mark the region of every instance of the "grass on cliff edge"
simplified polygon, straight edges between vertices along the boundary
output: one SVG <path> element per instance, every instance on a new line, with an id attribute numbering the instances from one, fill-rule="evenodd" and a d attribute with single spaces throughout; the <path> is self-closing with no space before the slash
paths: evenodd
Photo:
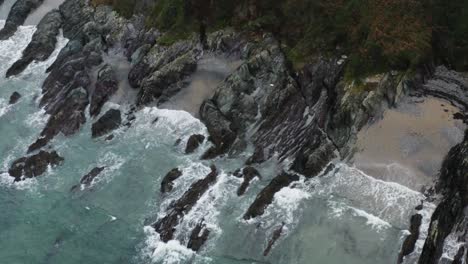
<path id="1" fill-rule="evenodd" d="M 449 1 L 443 0 L 258 0 L 219 0 L 215 1 L 205 0 L 158 0 L 153 2 L 153 7 L 143 11 L 147 17 L 147 25 L 156 27 L 166 34 L 159 40 L 160 44 L 169 45 L 177 41 L 188 37 L 199 30 L 199 22 L 202 18 L 209 26 L 208 31 L 230 26 L 245 31 L 264 31 L 271 32 L 280 40 L 285 53 L 295 68 L 299 68 L 317 54 L 335 56 L 345 54 L 350 58 L 346 71 L 347 76 L 357 78 L 392 69 L 405 70 L 432 61 L 445 64 L 452 68 L 463 71 L 468 70 L 468 0 Z M 91 0 L 95 4 L 105 3 L 112 5 L 118 12 L 127 17 L 134 12 L 135 2 L 141 0 Z"/>

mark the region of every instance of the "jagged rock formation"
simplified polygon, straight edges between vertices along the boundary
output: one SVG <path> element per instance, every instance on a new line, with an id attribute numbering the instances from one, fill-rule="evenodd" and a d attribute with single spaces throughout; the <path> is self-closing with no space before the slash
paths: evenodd
<path id="1" fill-rule="evenodd" d="M 23 24 L 30 13 L 42 4 L 44 0 L 18 0 L 12 7 L 9 13 L 3 29 L 0 30 L 0 40 L 4 40 L 10 38 L 16 32 L 18 27 Z"/>
<path id="2" fill-rule="evenodd" d="M 45 172 L 49 166 L 56 166 L 60 164 L 64 159 L 58 155 L 56 151 L 49 152 L 41 151 L 34 155 L 20 158 L 14 161 L 11 166 L 8 172 L 11 176 L 15 178 L 15 181 L 20 181 L 26 178 L 31 178 L 39 176 Z"/>
<path id="3" fill-rule="evenodd" d="M 243 178 L 243 181 L 237 190 L 237 194 L 238 196 L 242 196 L 246 191 L 249 186 L 251 181 L 256 177 L 261 179 L 261 176 L 257 169 L 251 166 L 246 166 L 248 167 L 244 167 L 241 171 L 240 168 L 238 171 L 234 172 L 234 176 L 238 177 Z"/>
<path id="4" fill-rule="evenodd" d="M 166 174 L 166 175 L 162 180 L 160 189 L 161 193 L 166 193 L 172 191 L 173 187 L 173 182 L 181 176 L 182 176 L 182 170 L 181 172 L 178 168 L 174 168 Z"/>
<path id="5" fill-rule="evenodd" d="M 17 61 L 8 69 L 6 73 L 6 77 L 8 77 L 19 74 L 21 72 L 33 61 L 45 61 L 51 55 L 55 48 L 57 41 L 57 35 L 59 34 L 59 30 L 62 25 L 62 16 L 58 10 L 54 10 L 45 15 L 37 26 L 37 29 L 34 34 L 31 41 L 23 52 L 22 58 Z"/>
<path id="6" fill-rule="evenodd" d="M 458 241 L 466 243 L 468 239 L 466 232 L 467 231 L 468 217 L 466 210 L 468 203 L 468 129 L 465 133 L 464 141 L 452 148 L 446 157 L 443 163 L 438 184 L 436 186 L 436 190 L 444 196 L 432 216 L 427 238 L 426 240 L 418 263 L 423 264 L 433 264 L 437 263 L 443 252 L 444 242 L 449 234 L 454 234 Z M 462 246 L 461 251 L 466 251 Z M 462 256 L 468 253 L 460 253 Z"/>
<path id="7" fill-rule="evenodd" d="M 152 225 L 155 230 L 159 233 L 162 241 L 166 242 L 174 238 L 174 233 L 179 222 L 183 217 L 186 214 L 191 210 L 198 200 L 209 188 L 216 181 L 218 173 L 216 167 L 212 166 L 211 171 L 206 177 L 193 183 L 183 196 L 176 201 L 168 208 L 168 212 L 165 217 L 162 218 Z M 198 236 L 199 232 L 195 232 L 194 236 Z"/>
<path id="8" fill-rule="evenodd" d="M 114 109 L 110 109 L 100 118 L 92 125 L 92 137 L 94 138 L 99 137 L 108 133 L 118 128 L 122 122 L 120 110 Z"/>

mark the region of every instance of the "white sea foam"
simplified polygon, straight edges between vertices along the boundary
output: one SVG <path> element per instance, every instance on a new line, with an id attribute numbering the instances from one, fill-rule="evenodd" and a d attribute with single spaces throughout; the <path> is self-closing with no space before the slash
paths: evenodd
<path id="1" fill-rule="evenodd" d="M 195 263 L 197 263 L 196 259 L 202 260 L 199 263 L 208 263 L 211 259 L 199 256 L 193 251 L 183 246 L 180 242 L 176 240 L 172 240 L 165 243 L 160 240 L 159 235 L 152 227 L 147 226 L 143 229 L 146 235 L 145 245 L 141 253 L 143 259 L 148 260 L 152 263 L 165 264 Z"/>
<path id="2" fill-rule="evenodd" d="M 323 177 L 315 187 L 317 194 L 323 197 L 334 195 L 339 198 L 346 200 L 349 206 L 363 210 L 367 213 L 377 217 L 400 229 L 406 228 L 410 216 L 413 208 L 419 204 L 425 197 L 420 193 L 403 186 L 396 183 L 378 180 L 365 174 L 361 171 L 343 164 L 337 164 L 338 172 L 335 174 L 330 174 Z"/>

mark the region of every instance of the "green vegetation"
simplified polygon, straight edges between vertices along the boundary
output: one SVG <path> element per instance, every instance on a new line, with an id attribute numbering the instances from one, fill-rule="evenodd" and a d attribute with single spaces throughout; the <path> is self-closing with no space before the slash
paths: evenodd
<path id="1" fill-rule="evenodd" d="M 148 25 L 157 27 L 167 34 L 160 39 L 160 43 L 169 45 L 178 40 L 190 36 L 192 32 L 197 32 L 202 29 L 208 31 L 230 26 L 248 32 L 272 32 L 280 40 L 285 53 L 294 66 L 298 68 L 317 54 L 336 55 L 346 54 L 349 58 L 346 74 L 349 78 L 357 78 L 391 69 L 402 70 L 410 69 L 431 61 L 446 64 L 458 70 L 468 70 L 468 0 L 280 0 L 216 0 L 155 0 L 153 9 L 145 10 Z M 109 0 L 123 15 L 128 15 L 132 0 Z"/>

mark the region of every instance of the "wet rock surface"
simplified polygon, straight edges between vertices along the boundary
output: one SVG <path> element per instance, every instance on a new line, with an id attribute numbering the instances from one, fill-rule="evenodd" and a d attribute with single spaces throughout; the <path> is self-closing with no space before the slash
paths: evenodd
<path id="1" fill-rule="evenodd" d="M 41 133 L 39 139 L 28 148 L 28 152 L 34 151 L 43 147 L 51 141 L 54 137 L 60 133 L 66 136 L 72 135 L 86 122 L 86 118 L 84 112 L 88 103 L 88 92 L 81 87 L 72 91 L 60 102 L 56 106 L 50 114 L 51 115 L 45 127 Z"/>
<path id="2" fill-rule="evenodd" d="M 161 183 L 161 185 L 160 189 L 161 193 L 166 193 L 172 191 L 173 187 L 173 182 L 181 176 L 182 176 L 182 170 L 181 172 L 178 168 L 174 168 L 166 174 Z"/>
<path id="3" fill-rule="evenodd" d="M 85 186 L 86 187 L 90 185 L 93 181 L 105 168 L 106 167 L 95 167 L 88 173 L 81 178 L 80 183 L 80 184 Z M 71 188 L 71 191 L 73 191 L 79 188 L 80 186 L 81 185 L 76 185 Z"/>
<path id="4" fill-rule="evenodd" d="M 64 159 L 57 154 L 57 152 L 53 151 L 51 152 L 41 151 L 34 155 L 29 156 L 20 158 L 14 161 L 11 166 L 8 172 L 10 176 L 14 177 L 16 182 L 23 180 L 26 178 L 31 178 L 39 176 L 45 172 L 49 166 L 56 166 L 60 164 Z"/>
<path id="5" fill-rule="evenodd" d="M 200 221 L 191 232 L 188 244 L 187 243 L 187 248 L 191 249 L 197 252 L 198 252 L 208 239 L 210 232 L 211 231 L 206 228 L 206 226 L 203 221 Z"/>
<path id="6" fill-rule="evenodd" d="M 3 29 L 0 30 L 0 40 L 4 40 L 10 38 L 17 30 L 17 28 L 23 24 L 30 13 L 42 4 L 44 0 L 18 0 L 12 7 L 9 13 Z"/>
<path id="7" fill-rule="evenodd" d="M 398 259 L 398 263 L 402 263 L 405 256 L 406 256 L 413 252 L 415 248 L 415 245 L 419 237 L 419 231 L 422 221 L 422 215 L 418 214 L 416 214 L 411 217 L 410 222 L 409 234 L 404 241 Z"/>
<path id="8" fill-rule="evenodd" d="M 218 173 L 216 167 L 212 166 L 211 171 L 206 177 L 193 183 L 189 188 L 183 195 L 183 196 L 176 201 L 168 208 L 168 212 L 165 217 L 161 218 L 155 223 L 152 226 L 160 235 L 161 240 L 166 242 L 174 238 L 174 233 L 179 222 L 183 217 L 184 215 L 188 213 L 197 202 L 200 198 L 209 188 L 216 181 Z"/>
<path id="9" fill-rule="evenodd" d="M 12 93 L 9 99 L 9 103 L 10 105 L 15 104 L 20 100 L 21 96 L 21 94 L 19 94 L 19 93 L 15 91 L 15 92 Z"/>
<path id="10" fill-rule="evenodd" d="M 466 242 L 464 235 L 468 221 L 465 210 L 468 203 L 468 129 L 465 133 L 464 141 L 452 148 L 444 160 L 440 173 L 439 181 L 436 187 L 437 192 L 444 196 L 431 217 L 431 222 L 426 240 L 418 263 L 423 264 L 428 264 L 437 263 L 443 252 L 444 242 L 449 234 L 453 233 L 462 241 Z"/>
<path id="11" fill-rule="evenodd" d="M 293 174 L 289 174 L 284 172 L 272 179 L 272 180 L 256 197 L 254 201 L 247 210 L 243 217 L 246 221 L 247 220 L 254 218 L 263 214 L 266 208 L 272 203 L 275 193 L 285 187 L 289 186 L 293 182 L 299 180 L 299 176 Z"/>
<path id="12" fill-rule="evenodd" d="M 99 115 L 103 105 L 118 89 L 118 82 L 115 73 L 112 69 L 110 65 L 106 64 L 98 72 L 97 81 L 95 85 L 95 88 L 92 95 L 90 105 L 90 115 L 95 116 Z"/>
<path id="13" fill-rule="evenodd" d="M 254 168 L 254 167 L 248 166 L 240 170 L 235 172 L 234 174 L 236 177 L 240 177 L 243 178 L 243 181 L 237 190 L 237 194 L 238 196 L 242 196 L 246 191 L 249 186 L 251 181 L 255 178 L 261 178 L 261 176 L 257 169 Z"/>
<path id="14" fill-rule="evenodd" d="M 31 62 L 36 61 L 44 61 L 49 58 L 49 57 L 55 49 L 57 41 L 57 36 L 62 25 L 62 16 L 58 10 L 53 10 L 45 15 L 37 26 L 37 28 L 33 36 L 31 41 L 28 45 L 23 52 L 22 58 L 17 61 L 8 69 L 6 73 L 6 78 L 21 73 Z"/>
<path id="15" fill-rule="evenodd" d="M 273 230 L 272 235 L 263 253 L 263 256 L 267 256 L 270 252 L 276 242 L 280 237 L 283 231 L 284 225 L 284 223 L 282 223 L 281 226 L 278 227 Z"/>
<path id="16" fill-rule="evenodd" d="M 194 134 L 196 135 L 191 135 L 188 140 L 187 143 L 185 150 L 186 155 L 187 154 L 190 154 L 194 152 L 204 141 L 205 140 L 205 136 L 198 134 Z"/>
<path id="17" fill-rule="evenodd" d="M 110 109 L 92 125 L 92 137 L 94 138 L 99 137 L 108 133 L 118 128 L 120 125 L 122 121 L 121 114 L 120 110 L 114 109 Z"/>

